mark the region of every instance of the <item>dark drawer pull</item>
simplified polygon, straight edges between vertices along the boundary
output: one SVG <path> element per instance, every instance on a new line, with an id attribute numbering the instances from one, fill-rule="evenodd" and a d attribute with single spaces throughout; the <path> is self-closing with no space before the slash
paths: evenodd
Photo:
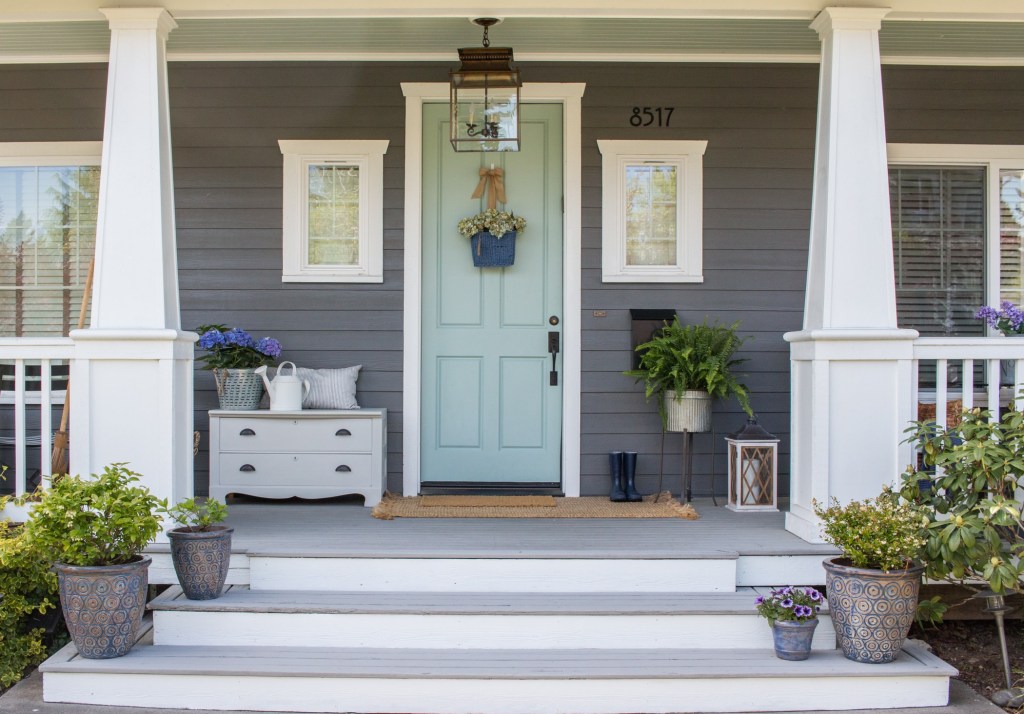
<path id="1" fill-rule="evenodd" d="M 253 472 L 256 470 L 255 467 L 250 464 L 245 464 L 241 466 L 239 470 L 242 472 Z"/>
<path id="2" fill-rule="evenodd" d="M 334 470 L 337 472 L 351 472 L 352 469 L 347 465 L 342 464 L 344 465 L 340 465 Z"/>
<path id="3" fill-rule="evenodd" d="M 244 436 L 251 436 L 255 435 L 255 431 L 249 428 L 246 428 L 241 431 L 240 431 L 239 435 Z"/>
<path id="4" fill-rule="evenodd" d="M 335 435 L 338 436 L 351 436 L 351 434 L 350 430 L 344 428 L 337 430 Z"/>

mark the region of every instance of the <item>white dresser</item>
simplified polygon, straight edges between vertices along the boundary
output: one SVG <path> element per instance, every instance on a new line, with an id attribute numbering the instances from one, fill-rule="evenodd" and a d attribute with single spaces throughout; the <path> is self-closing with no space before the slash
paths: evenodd
<path id="1" fill-rule="evenodd" d="M 320 498 L 351 494 L 362 494 L 368 507 L 376 505 L 381 499 L 386 483 L 386 409 L 361 408 L 352 410 L 254 411 L 234 411 L 216 410 L 210 412 L 210 496 L 222 500 L 231 493 L 273 498 Z"/>

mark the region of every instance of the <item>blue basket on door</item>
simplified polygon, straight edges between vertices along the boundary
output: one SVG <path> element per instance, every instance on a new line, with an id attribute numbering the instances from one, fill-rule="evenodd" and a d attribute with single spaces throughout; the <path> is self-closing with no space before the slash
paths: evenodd
<path id="1" fill-rule="evenodd" d="M 506 267 L 514 264 L 515 256 L 516 231 L 507 231 L 501 238 L 497 238 L 487 231 L 475 233 L 470 240 L 474 267 Z"/>

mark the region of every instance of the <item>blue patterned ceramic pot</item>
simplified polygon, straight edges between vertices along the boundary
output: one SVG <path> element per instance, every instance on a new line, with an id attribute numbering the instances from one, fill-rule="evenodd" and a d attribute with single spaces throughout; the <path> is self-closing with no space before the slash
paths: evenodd
<path id="1" fill-rule="evenodd" d="M 838 557 L 825 560 L 827 599 L 838 642 L 845 656 L 851 660 L 867 663 L 886 663 L 895 660 L 900 652 L 916 613 L 923 566 L 913 566 L 903 570 L 886 572 L 852 566 L 847 559 Z"/>
<path id="2" fill-rule="evenodd" d="M 124 656 L 134 645 L 145 609 L 148 590 L 148 568 L 151 562 L 150 558 L 141 556 L 128 564 L 108 566 L 76 566 L 58 563 L 54 567 L 58 575 L 60 598 L 65 621 L 73 641 L 82 657 L 92 659 L 103 659 Z"/>
<path id="3" fill-rule="evenodd" d="M 784 660 L 799 661 L 808 659 L 811 651 L 811 644 L 814 632 L 820 620 L 816 619 L 801 621 L 776 621 L 772 627 L 775 653 L 777 657 Z"/>
<path id="4" fill-rule="evenodd" d="M 168 532 L 173 563 L 179 582 L 186 597 L 193 600 L 206 600 L 219 598 L 222 593 L 229 567 L 233 529 L 221 526 L 213 526 L 207 531 L 193 532 L 183 529 L 174 529 Z"/>

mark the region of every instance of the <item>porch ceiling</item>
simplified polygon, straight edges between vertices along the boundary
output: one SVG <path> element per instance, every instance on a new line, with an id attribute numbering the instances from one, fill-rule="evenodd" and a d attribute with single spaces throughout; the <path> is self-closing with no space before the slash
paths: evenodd
<path id="1" fill-rule="evenodd" d="M 819 59 L 819 41 L 805 19 L 743 19 L 704 18 L 510 17 L 493 31 L 494 44 L 514 46 L 518 60 L 703 61 L 814 62 Z M 326 59 L 431 60 L 455 61 L 457 47 L 478 45 L 481 33 L 463 17 L 324 17 L 280 18 L 182 19 L 167 41 L 170 60 Z M 885 21 L 879 37 L 884 63 L 1024 65 L 1024 22 Z M 104 21 L 0 23 L 0 62 L 43 62 L 106 61 L 110 33 Z"/>

